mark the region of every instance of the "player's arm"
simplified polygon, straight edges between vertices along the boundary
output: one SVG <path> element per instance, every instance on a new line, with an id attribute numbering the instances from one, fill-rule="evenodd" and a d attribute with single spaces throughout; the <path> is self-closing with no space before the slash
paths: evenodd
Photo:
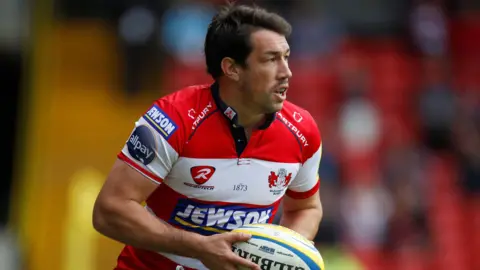
<path id="1" fill-rule="evenodd" d="M 238 256 L 231 251 L 231 244 L 248 240 L 252 236 L 238 233 L 228 233 L 206 237 L 198 234 L 177 229 L 161 221 L 147 211 L 141 204 L 156 189 L 157 185 L 121 160 L 117 160 L 114 165 L 95 203 L 93 215 L 93 223 L 96 230 L 108 237 L 128 245 L 157 252 L 165 252 L 198 259 L 212 269 L 219 269 L 228 266 L 232 269 L 237 265 L 241 265 L 250 269 L 260 269 L 252 262 Z"/>
<path id="2" fill-rule="evenodd" d="M 312 240 L 318 232 L 319 224 L 322 218 L 323 212 L 319 194 L 319 190 L 311 196 L 305 199 L 295 199 L 285 195 L 283 202 L 283 212 L 280 223 L 281 225 L 296 231 L 306 237 L 307 239 Z"/>
<path id="3" fill-rule="evenodd" d="M 254 269 L 259 269 L 254 263 L 233 253 L 231 249 L 232 243 L 248 240 L 251 236 L 237 233 L 229 233 L 207 237 L 197 234 L 177 229 L 152 215 L 142 204 L 164 180 L 174 165 L 185 142 L 186 134 L 181 133 L 182 119 L 177 112 L 170 104 L 160 100 L 152 106 L 148 112 L 136 122 L 136 126 L 114 165 L 95 202 L 93 213 L 93 224 L 96 230 L 108 237 L 128 245 L 156 252 L 164 252 L 198 259 L 211 269 L 218 269 L 226 265 L 234 269 L 235 265 L 240 265 Z"/>
<path id="4" fill-rule="evenodd" d="M 283 200 L 283 211 L 280 224 L 293 230 L 301 234 L 312 241 L 318 231 L 319 226 L 323 213 L 319 192 L 319 183 L 318 171 L 322 152 L 322 148 L 319 135 L 318 136 L 316 149 L 311 151 L 314 154 L 309 156 L 300 169 L 297 175 L 290 185 Z"/>
<path id="5" fill-rule="evenodd" d="M 108 237 L 123 243 L 147 250 L 167 252 L 185 256 L 194 256 L 199 253 L 198 247 L 202 240 L 200 235 L 179 230 L 161 221 L 153 215 L 148 212 L 141 204 L 156 189 L 158 184 L 153 182 L 128 165 L 123 161 L 117 159 L 95 203 L 93 215 L 93 223 L 96 230 Z"/>

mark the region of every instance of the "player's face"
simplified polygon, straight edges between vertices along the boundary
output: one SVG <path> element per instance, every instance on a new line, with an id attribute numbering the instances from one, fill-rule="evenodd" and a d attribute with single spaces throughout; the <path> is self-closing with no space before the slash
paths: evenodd
<path id="1" fill-rule="evenodd" d="M 252 51 L 246 61 L 247 66 L 241 74 L 240 81 L 246 102 L 250 103 L 252 107 L 262 113 L 273 113 L 281 110 L 287 94 L 289 80 L 292 75 L 288 65 L 288 58 L 290 53 L 290 49 L 285 37 L 275 32 L 267 30 L 259 30 L 251 34 Z"/>

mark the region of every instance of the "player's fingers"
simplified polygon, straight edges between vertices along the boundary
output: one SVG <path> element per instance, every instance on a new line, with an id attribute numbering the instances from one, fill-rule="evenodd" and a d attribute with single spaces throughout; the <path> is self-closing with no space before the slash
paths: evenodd
<path id="1" fill-rule="evenodd" d="M 245 259 L 233 253 L 231 258 L 230 261 L 234 264 L 241 269 L 245 269 L 260 270 L 260 268 L 258 265 L 247 259 Z"/>
<path id="2" fill-rule="evenodd" d="M 226 240 L 231 243 L 242 242 L 248 241 L 251 237 L 251 234 L 232 232 L 230 232 L 228 233 L 223 234 Z"/>

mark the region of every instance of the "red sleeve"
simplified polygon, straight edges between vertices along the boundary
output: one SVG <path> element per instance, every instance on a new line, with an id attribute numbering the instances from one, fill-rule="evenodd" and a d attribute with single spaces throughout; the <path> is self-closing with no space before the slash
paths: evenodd
<path id="1" fill-rule="evenodd" d="M 318 191 L 320 184 L 318 173 L 322 152 L 322 144 L 319 130 L 314 120 L 310 117 L 306 127 L 309 145 L 303 149 L 303 162 L 298 173 L 286 192 L 287 195 L 295 199 L 304 199 L 310 197 Z"/>

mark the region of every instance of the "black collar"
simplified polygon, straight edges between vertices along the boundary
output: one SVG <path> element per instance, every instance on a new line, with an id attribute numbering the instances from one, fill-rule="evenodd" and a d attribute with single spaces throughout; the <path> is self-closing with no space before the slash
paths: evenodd
<path id="1" fill-rule="evenodd" d="M 231 107 L 221 100 L 219 92 L 219 86 L 217 82 L 216 82 L 211 85 L 211 89 L 212 95 L 217 107 L 218 107 L 225 117 L 231 124 L 234 127 L 241 127 L 238 123 L 238 115 L 234 108 Z M 272 113 L 270 114 L 266 114 L 265 120 L 263 124 L 258 127 L 258 129 L 265 129 L 269 127 L 275 119 L 276 117 L 276 113 Z"/>

